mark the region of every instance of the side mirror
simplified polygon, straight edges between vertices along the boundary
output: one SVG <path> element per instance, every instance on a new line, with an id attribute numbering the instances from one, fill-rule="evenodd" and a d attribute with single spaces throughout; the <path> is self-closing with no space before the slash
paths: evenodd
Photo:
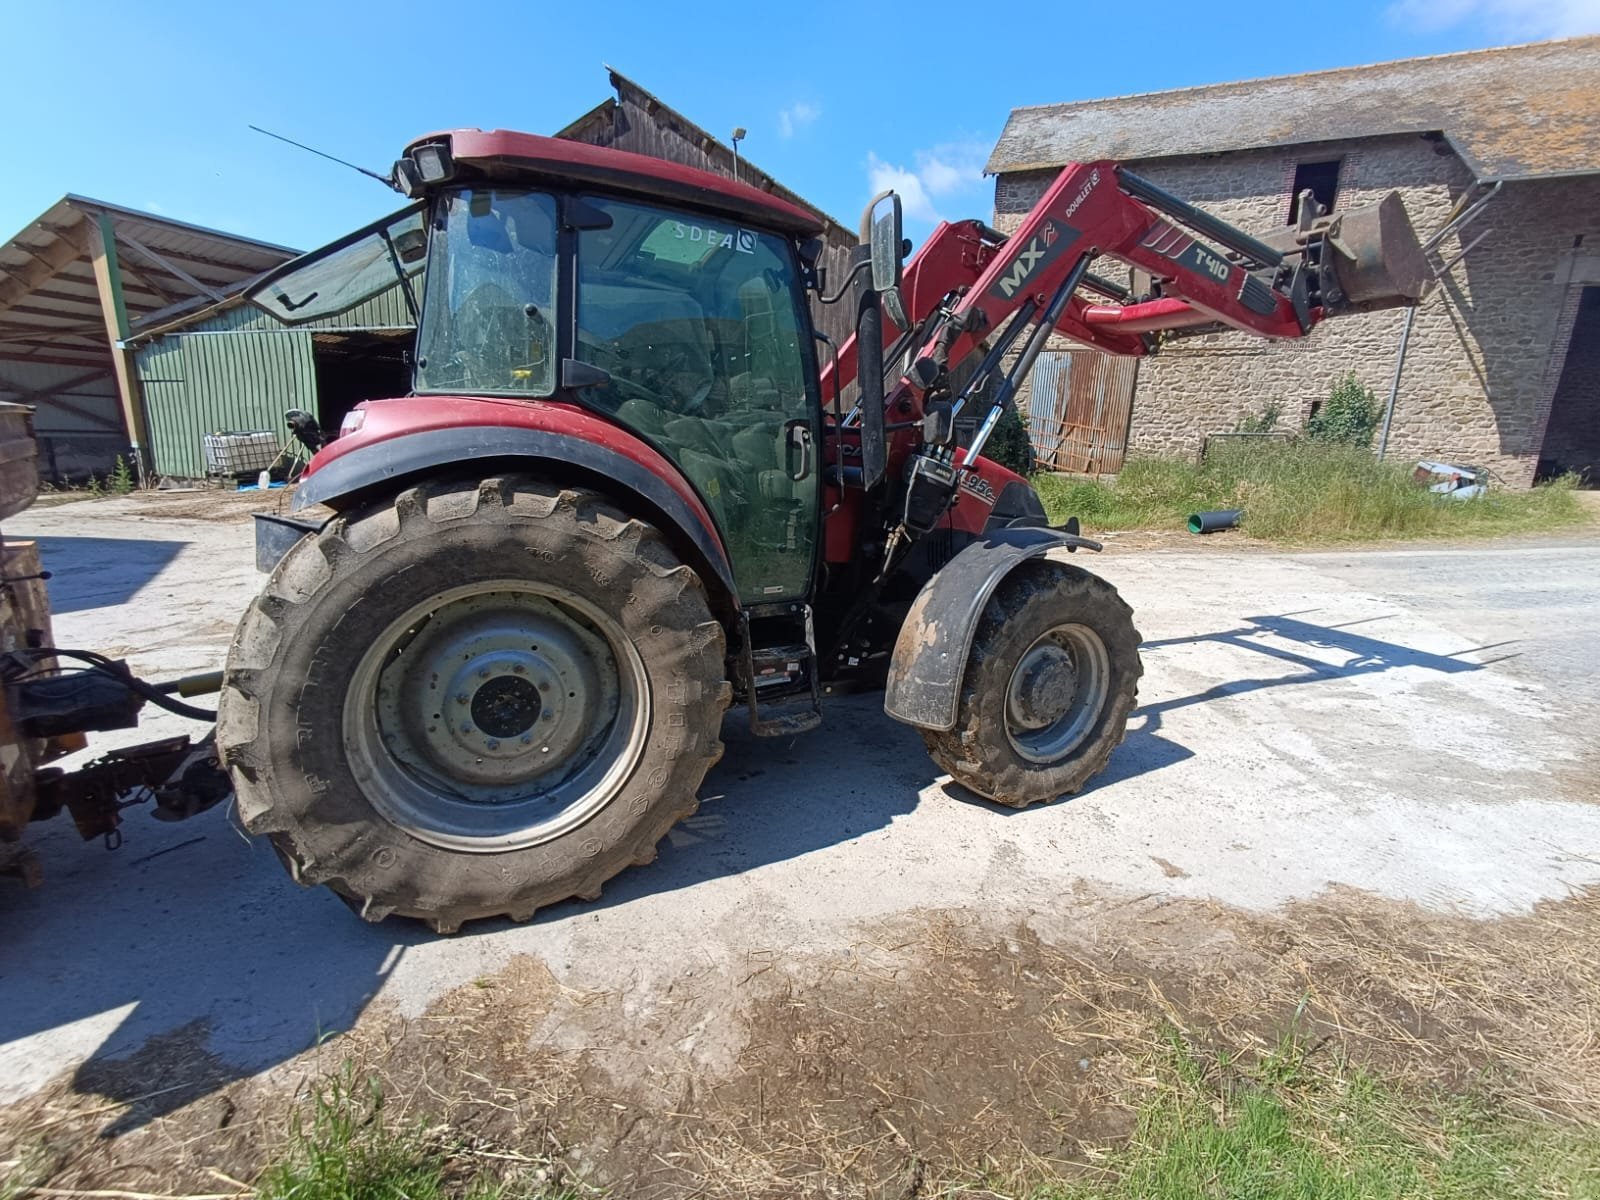
<path id="1" fill-rule="evenodd" d="M 899 196 L 892 191 L 885 191 L 872 199 L 863 217 L 863 239 L 870 247 L 872 289 L 882 294 L 897 286 L 901 280 L 904 248 L 902 204 Z"/>
<path id="2" fill-rule="evenodd" d="M 426 237 L 421 229 L 406 229 L 394 237 L 394 247 L 401 261 L 407 264 L 416 263 L 426 256 Z"/>

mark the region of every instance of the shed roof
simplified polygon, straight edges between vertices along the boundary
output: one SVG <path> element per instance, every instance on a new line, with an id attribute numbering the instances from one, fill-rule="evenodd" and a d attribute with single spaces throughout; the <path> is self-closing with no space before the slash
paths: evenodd
<path id="1" fill-rule="evenodd" d="M 1412 133 L 1442 133 L 1480 179 L 1524 179 L 1600 172 L 1600 35 L 1096 100 L 1014 109 L 986 167 L 989 173 L 1051 168 L 1070 162 L 1108 158 L 1137 160 Z"/>
<path id="2" fill-rule="evenodd" d="M 124 305 L 132 331 L 215 302 L 248 280 L 298 255 L 290 248 L 230 234 L 69 193 L 0 247 L 0 358 L 89 365 L 106 364 L 109 346 L 90 254 L 91 225 L 105 218 L 115 239 Z"/>
<path id="3" fill-rule="evenodd" d="M 597 126 L 608 126 L 620 100 L 630 99 L 651 114 L 665 113 L 691 141 L 698 142 L 707 159 L 719 167 L 730 164 L 736 156 L 732 148 L 651 92 L 612 67 L 606 66 L 610 83 L 617 93 L 616 97 L 607 99 L 556 133 L 554 137 L 585 141 Z M 740 178 L 758 189 L 779 197 L 812 213 L 822 222 L 829 233 L 855 242 L 855 234 L 839 221 L 775 179 L 742 155 L 737 155 Z"/>

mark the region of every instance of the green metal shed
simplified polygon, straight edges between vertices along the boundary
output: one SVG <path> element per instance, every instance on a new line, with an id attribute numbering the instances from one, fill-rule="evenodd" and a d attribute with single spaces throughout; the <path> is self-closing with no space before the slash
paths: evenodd
<path id="1" fill-rule="evenodd" d="M 402 291 L 396 285 L 340 316 L 290 327 L 236 296 L 149 336 L 136 350 L 137 373 L 145 396 L 155 471 L 165 477 L 200 479 L 208 474 L 203 449 L 205 435 L 223 432 L 271 431 L 284 445 L 289 441 L 283 413 L 293 407 L 312 412 L 326 428 L 336 428 L 347 410 L 361 400 L 403 393 L 410 388 L 406 364 L 415 329 Z"/>

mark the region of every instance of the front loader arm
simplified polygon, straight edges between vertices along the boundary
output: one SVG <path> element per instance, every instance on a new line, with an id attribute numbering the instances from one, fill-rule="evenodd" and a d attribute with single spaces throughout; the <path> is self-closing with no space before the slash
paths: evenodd
<path id="1" fill-rule="evenodd" d="M 910 324 L 931 326 L 913 358 L 914 369 L 886 398 L 920 410 L 922 397 L 1011 320 L 1037 325 L 1049 316 L 1050 302 L 1085 257 L 1112 256 L 1150 276 L 1152 294 L 1136 298 L 1114 284 L 1080 271 L 1082 284 L 1105 295 L 1104 302 L 1073 294 L 1055 308 L 1051 329 L 1083 345 L 1111 354 L 1139 356 L 1153 351 L 1159 332 L 1219 323 L 1262 338 L 1299 338 L 1342 305 L 1369 308 L 1419 299 L 1425 277 L 1419 257 L 1393 251 L 1407 239 L 1385 238 L 1366 209 L 1287 228 L 1269 244 L 1183 202 L 1108 160 L 1066 166 L 1008 238 L 976 221 L 941 224 L 905 269 L 900 296 Z M 840 385 L 855 377 L 855 344 L 851 338 L 839 350 Z M 1341 287 L 1342 275 L 1358 280 L 1365 290 Z M 1385 201 L 1391 236 L 1397 202 Z M 899 331 L 885 318 L 886 342 Z M 831 394 L 831 367 L 824 372 L 825 394 Z"/>

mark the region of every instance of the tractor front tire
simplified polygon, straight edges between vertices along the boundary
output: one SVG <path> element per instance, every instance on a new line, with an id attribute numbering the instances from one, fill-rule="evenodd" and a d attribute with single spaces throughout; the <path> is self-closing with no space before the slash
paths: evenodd
<path id="1" fill-rule="evenodd" d="M 394 914 L 422 919 L 443 933 L 482 916 L 530 919 L 537 908 L 571 897 L 597 898 L 603 883 L 630 864 L 650 862 L 660 837 L 697 807 L 696 790 L 721 753 L 720 724 L 731 694 L 724 673 L 724 638 L 696 572 L 678 559 L 657 530 L 594 493 L 521 478 L 424 484 L 334 521 L 290 550 L 248 611 L 232 642 L 219 709 L 218 744 L 235 783 L 239 813 L 249 831 L 267 836 L 297 882 L 333 888 L 368 921 Z"/>
<path id="2" fill-rule="evenodd" d="M 1111 585 L 1086 570 L 1051 560 L 1031 562 L 1002 582 L 982 613 L 963 675 L 956 724 L 950 731 L 921 730 L 931 756 L 958 784 L 994 802 L 1018 809 L 1076 793 L 1103 768 L 1123 738 L 1142 672 L 1138 635 L 1130 608 Z"/>

